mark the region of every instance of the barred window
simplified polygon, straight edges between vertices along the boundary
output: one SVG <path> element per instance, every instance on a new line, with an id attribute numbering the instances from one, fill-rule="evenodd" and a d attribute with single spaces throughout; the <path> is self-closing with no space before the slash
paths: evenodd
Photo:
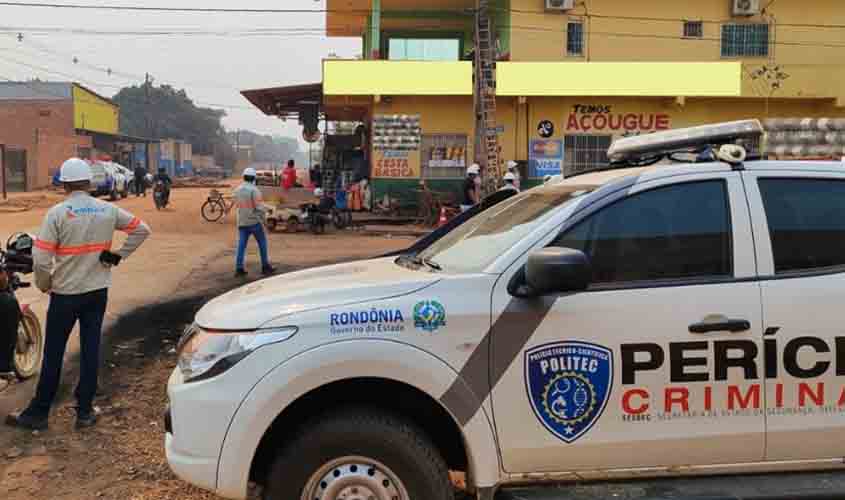
<path id="1" fill-rule="evenodd" d="M 584 24 L 581 22 L 569 22 L 567 26 L 567 54 L 570 56 L 582 56 L 584 53 Z"/>
<path id="2" fill-rule="evenodd" d="M 566 177 L 576 174 L 602 169 L 608 167 L 609 163 L 607 152 L 611 144 L 613 139 L 611 135 L 568 135 L 564 137 L 564 173 Z"/>
<path id="3" fill-rule="evenodd" d="M 683 36 L 686 38 L 703 38 L 703 21 L 685 21 L 683 29 Z"/>
<path id="4" fill-rule="evenodd" d="M 737 57 L 765 57 L 769 55 L 770 32 L 770 28 L 768 24 L 760 23 L 755 24 L 726 24 L 722 26 L 721 47 L 721 55 L 726 58 Z"/>

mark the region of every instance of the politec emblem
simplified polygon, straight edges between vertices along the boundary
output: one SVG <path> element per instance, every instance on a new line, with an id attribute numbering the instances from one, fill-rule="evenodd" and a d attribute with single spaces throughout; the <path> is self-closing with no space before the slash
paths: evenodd
<path id="1" fill-rule="evenodd" d="M 433 333 L 446 325 L 446 312 L 444 306 L 436 301 L 432 300 L 419 302 L 414 309 L 414 321 L 415 327 L 429 333 Z"/>
<path id="2" fill-rule="evenodd" d="M 547 430 L 566 443 L 572 443 L 587 433 L 600 418 L 608 402 L 613 382 L 613 352 L 602 346 L 583 342 L 567 341 L 540 346 L 525 353 L 525 378 L 528 397 L 537 418 Z"/>

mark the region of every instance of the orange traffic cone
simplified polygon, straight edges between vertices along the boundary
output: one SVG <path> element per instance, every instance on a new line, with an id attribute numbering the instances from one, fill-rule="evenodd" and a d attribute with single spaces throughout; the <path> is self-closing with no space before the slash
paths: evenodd
<path id="1" fill-rule="evenodd" d="M 440 214 L 438 222 L 438 227 L 441 227 L 445 225 L 448 221 L 446 209 L 445 207 L 441 207 Z"/>

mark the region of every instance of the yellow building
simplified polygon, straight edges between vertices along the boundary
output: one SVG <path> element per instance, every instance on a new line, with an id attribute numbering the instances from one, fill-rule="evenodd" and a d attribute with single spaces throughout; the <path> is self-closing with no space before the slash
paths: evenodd
<path id="1" fill-rule="evenodd" d="M 606 165 L 605 151 L 614 137 L 733 119 L 779 117 L 845 117 L 845 8 L 840 0 L 791 0 L 736 2 L 729 0 L 668 1 L 664 0 L 555 0 L 496 0 L 493 9 L 498 52 L 497 117 L 503 160 L 517 159 L 529 184 L 560 168 L 567 174 Z M 327 0 L 326 29 L 330 37 L 361 37 L 363 60 L 325 60 L 322 86 L 312 86 L 308 97 L 279 88 L 244 93 L 268 115 L 295 111 L 298 103 L 317 98 L 327 119 L 359 120 L 367 125 L 368 140 L 363 146 L 367 175 L 372 177 L 377 199 L 387 194 L 410 200 L 421 177 L 435 190 L 455 190 L 474 154 L 473 69 L 467 54 L 472 46 L 475 0 Z M 421 136 L 406 143 L 389 142 L 395 118 L 411 120 L 398 128 Z"/>

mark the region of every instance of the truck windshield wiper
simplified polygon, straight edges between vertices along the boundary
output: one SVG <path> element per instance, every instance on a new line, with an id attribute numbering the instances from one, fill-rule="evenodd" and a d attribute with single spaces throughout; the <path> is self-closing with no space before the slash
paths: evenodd
<path id="1" fill-rule="evenodd" d="M 423 259 L 419 259 L 422 263 L 431 268 L 437 271 L 442 271 L 442 266 L 441 266 L 430 258 L 425 258 Z"/>

